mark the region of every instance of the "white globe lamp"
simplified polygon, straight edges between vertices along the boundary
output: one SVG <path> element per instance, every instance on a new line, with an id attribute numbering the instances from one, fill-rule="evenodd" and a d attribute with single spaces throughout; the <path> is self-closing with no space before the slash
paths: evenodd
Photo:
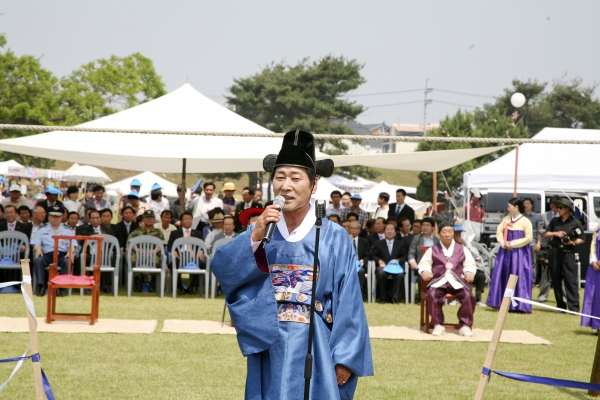
<path id="1" fill-rule="evenodd" d="M 511 104 L 516 108 L 520 108 L 521 107 L 525 104 L 526 100 L 525 96 L 521 93 L 515 93 L 511 96 L 510 100 Z"/>

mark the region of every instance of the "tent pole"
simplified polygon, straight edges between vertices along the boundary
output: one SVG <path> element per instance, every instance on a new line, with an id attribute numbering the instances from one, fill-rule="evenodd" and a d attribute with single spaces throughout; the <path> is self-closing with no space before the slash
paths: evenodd
<path id="1" fill-rule="evenodd" d="M 432 174 L 433 180 L 433 203 L 432 201 L 433 207 L 433 211 L 436 212 L 437 212 L 437 172 L 433 172 Z"/>
<path id="2" fill-rule="evenodd" d="M 185 210 L 185 197 L 187 192 L 186 185 L 186 163 L 187 159 L 183 157 L 182 162 L 182 184 L 181 182 L 182 189 L 181 191 L 179 201 L 180 199 L 179 211 L 180 216 Z"/>
<path id="3" fill-rule="evenodd" d="M 513 197 L 517 198 L 517 187 L 518 171 L 519 151 L 519 146 L 516 146 L 515 166 L 514 177 L 514 184 Z"/>

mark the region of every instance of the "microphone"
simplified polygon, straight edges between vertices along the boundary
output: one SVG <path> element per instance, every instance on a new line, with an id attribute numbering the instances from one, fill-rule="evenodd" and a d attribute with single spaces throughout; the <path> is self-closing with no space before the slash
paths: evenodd
<path id="1" fill-rule="evenodd" d="M 276 222 L 269 222 L 267 225 L 262 241 L 264 243 L 269 243 L 274 232 L 276 226 Z M 283 207 L 284 207 L 285 201 L 284 197 L 280 195 L 279 195 L 273 200 L 273 205 L 275 205 L 279 207 L 279 208 L 280 213 Z"/>

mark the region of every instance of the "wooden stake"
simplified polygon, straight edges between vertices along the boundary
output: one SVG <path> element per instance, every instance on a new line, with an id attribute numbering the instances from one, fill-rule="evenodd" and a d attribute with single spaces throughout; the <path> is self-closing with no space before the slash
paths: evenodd
<path id="1" fill-rule="evenodd" d="M 513 197 L 517 197 L 517 189 L 518 171 L 519 151 L 519 146 L 516 147 L 515 163 L 514 180 L 514 184 Z"/>
<path id="2" fill-rule="evenodd" d="M 35 354 L 39 353 L 38 339 L 37 334 L 37 322 L 32 314 L 27 310 L 31 349 L 31 354 Z M 36 394 L 36 400 L 44 400 L 45 396 L 43 388 L 42 377 L 42 369 L 40 361 L 36 362 L 32 360 L 34 375 Z M 22 272 L 23 277 L 30 276 L 30 271 L 29 260 L 23 259 L 25 260 L 21 260 Z M 32 287 L 30 281 L 24 284 L 25 292 L 30 299 L 33 299 Z"/>
<path id="3" fill-rule="evenodd" d="M 432 180 L 433 188 L 433 201 L 432 203 L 434 212 L 437 212 L 437 172 L 433 172 L 432 174 L 433 182 Z"/>
<path id="4" fill-rule="evenodd" d="M 600 384 L 600 335 L 598 335 L 598 338 L 596 350 L 593 366 L 590 383 Z M 600 391 L 596 391 L 590 390 L 587 394 L 593 397 L 597 397 L 600 396 Z"/>
<path id="5" fill-rule="evenodd" d="M 511 301 L 511 297 L 504 297 L 500 308 L 497 320 L 486 358 L 483 366 L 491 370 L 496 351 L 501 335 L 506 317 Z M 483 396 L 489 377 L 482 372 L 475 396 L 475 400 L 479 400 L 483 399 Z M 514 291 L 519 276 L 510 274 L 506 290 Z"/>

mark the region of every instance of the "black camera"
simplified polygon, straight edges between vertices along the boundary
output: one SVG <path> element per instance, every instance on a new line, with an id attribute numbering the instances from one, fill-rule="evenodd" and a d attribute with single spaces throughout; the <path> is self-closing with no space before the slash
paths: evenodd
<path id="1" fill-rule="evenodd" d="M 574 242 L 577 238 L 583 232 L 578 228 L 574 228 L 576 229 L 571 229 L 561 240 L 560 246 L 561 248 L 565 247 L 569 247 L 572 246 L 571 242 Z"/>

